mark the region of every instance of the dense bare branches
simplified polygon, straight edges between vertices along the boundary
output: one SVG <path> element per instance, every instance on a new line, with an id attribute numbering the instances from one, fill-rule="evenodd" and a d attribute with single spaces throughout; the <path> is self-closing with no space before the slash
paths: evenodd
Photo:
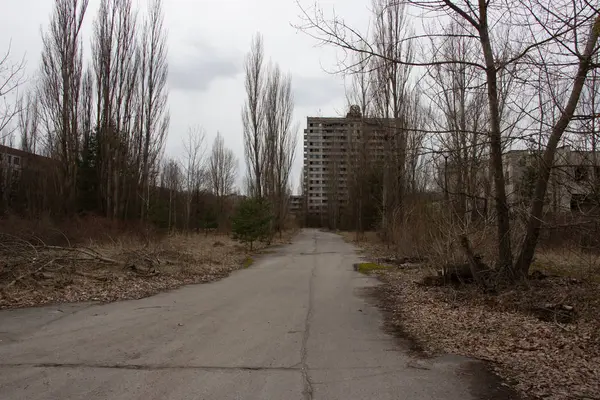
<path id="1" fill-rule="evenodd" d="M 155 168 L 162 152 L 170 121 L 170 117 L 167 107 L 168 92 L 167 83 L 168 72 L 167 51 L 167 41 L 166 30 L 164 26 L 164 14 L 161 0 L 151 0 L 148 4 L 148 15 L 143 27 L 140 46 L 141 58 L 140 67 L 141 71 L 139 91 L 140 101 L 140 124 L 142 133 L 141 184 L 142 192 L 140 197 L 144 200 L 142 206 L 142 219 L 147 212 L 149 206 L 148 191 L 151 170 Z"/>
<path id="2" fill-rule="evenodd" d="M 0 58 L 0 140 L 10 135 L 13 131 L 10 125 L 14 118 L 17 117 L 22 109 L 23 104 L 17 100 L 18 97 L 17 92 L 19 87 L 24 83 L 25 61 L 24 59 L 19 62 L 15 62 L 11 57 L 11 49 L 10 46 Z"/>
<path id="3" fill-rule="evenodd" d="M 292 125 L 294 106 L 291 84 L 291 76 L 282 74 L 278 65 L 274 64 L 264 67 L 264 60 L 262 37 L 258 34 L 253 40 L 251 49 L 247 56 L 245 66 L 246 78 L 245 83 L 247 99 L 242 111 L 242 119 L 244 130 L 245 155 L 248 169 L 246 183 L 250 195 L 257 197 L 266 197 L 272 204 L 276 230 L 281 228 L 287 212 L 287 202 L 289 191 L 291 167 L 293 163 L 297 141 L 297 128 Z"/>
<path id="4" fill-rule="evenodd" d="M 47 31 L 43 34 L 43 46 L 41 75 L 41 103 L 43 108 L 47 142 L 51 154 L 61 161 L 61 175 L 60 179 L 61 194 L 64 200 L 64 207 L 67 212 L 72 211 L 76 197 L 77 167 L 77 161 L 80 149 L 80 134 L 79 125 L 80 121 L 79 108 L 83 70 L 83 66 L 81 50 L 81 29 L 89 0 L 57 0 L 55 4 L 54 13 Z"/>
<path id="5" fill-rule="evenodd" d="M 192 202 L 197 199 L 200 191 L 205 184 L 206 176 L 205 166 L 206 162 L 205 158 L 206 154 L 205 131 L 198 126 L 188 128 L 187 138 L 184 143 L 184 149 L 183 172 L 185 175 L 185 197 L 186 207 L 185 211 L 186 219 L 185 223 L 188 230 L 192 227 Z"/>
<path id="6" fill-rule="evenodd" d="M 97 115 L 96 141 L 98 146 L 96 155 L 100 185 L 99 189 L 102 207 L 107 216 L 116 217 L 125 214 L 125 205 L 131 193 L 130 187 L 132 179 L 131 174 L 122 172 L 126 171 L 128 159 L 134 141 L 133 137 L 136 113 L 135 106 L 137 84 L 138 62 L 136 55 L 136 23 L 131 0 L 109 0 L 101 3 L 94 29 L 93 50 L 93 61 L 96 86 Z"/>
<path id="7" fill-rule="evenodd" d="M 290 175 L 295 153 L 297 141 L 297 128 L 292 126 L 292 122 L 294 107 L 290 75 L 282 75 L 278 66 L 274 65 L 269 70 L 263 102 L 265 122 L 264 151 L 264 186 L 263 193 L 270 198 L 273 207 L 278 230 L 280 229 L 287 211 L 287 201 L 290 182 Z"/>
<path id="8" fill-rule="evenodd" d="M 245 155 L 247 164 L 248 182 L 251 194 L 261 198 L 263 194 L 262 192 L 263 186 L 262 177 L 264 167 L 262 163 L 263 151 L 263 142 L 261 136 L 263 132 L 264 118 L 263 102 L 265 86 L 264 55 L 264 48 L 261 34 L 257 34 L 253 39 L 250 51 L 247 55 L 244 67 L 245 75 L 246 102 L 242 110 L 242 118 L 244 133 L 244 139 Z"/>
<path id="9" fill-rule="evenodd" d="M 218 132 L 213 143 L 209 163 L 208 170 L 210 186 L 213 193 L 219 200 L 220 211 L 223 212 L 222 206 L 224 197 L 228 195 L 232 192 L 237 174 L 237 168 L 238 164 L 235 155 L 232 150 L 226 147 L 223 136 Z"/>
<path id="10" fill-rule="evenodd" d="M 18 123 L 21 137 L 21 149 L 27 152 L 36 153 L 38 149 L 39 132 L 40 124 L 40 118 L 39 99 L 36 93 L 29 92 L 26 98 L 21 98 L 19 108 L 20 110 Z"/>
<path id="11" fill-rule="evenodd" d="M 182 185 L 182 173 L 180 165 L 175 159 L 170 158 L 163 163 L 161 174 L 161 187 L 168 191 L 168 209 L 167 228 L 170 230 L 174 228 L 177 224 L 177 219 L 179 204 L 179 198 L 178 194 L 180 193 Z"/>

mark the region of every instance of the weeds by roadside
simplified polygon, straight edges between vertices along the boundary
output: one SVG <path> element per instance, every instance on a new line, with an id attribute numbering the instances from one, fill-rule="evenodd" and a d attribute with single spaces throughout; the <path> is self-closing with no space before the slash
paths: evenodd
<path id="1" fill-rule="evenodd" d="M 123 236 L 115 240 L 99 242 L 89 241 L 85 244 L 53 246 L 33 237 L 27 239 L 4 234 L 0 239 L 0 299 L 0 309 L 32 306 L 53 303 L 88 301 L 108 302 L 125 299 L 136 299 L 188 284 L 211 282 L 225 277 L 235 270 L 249 267 L 254 260 L 246 248 L 225 235 L 186 234 L 174 234 L 150 241 L 135 237 Z M 294 232 L 289 230 L 281 239 L 276 238 L 273 244 L 287 243 Z M 262 251 L 267 246 L 261 245 L 254 252 Z"/>

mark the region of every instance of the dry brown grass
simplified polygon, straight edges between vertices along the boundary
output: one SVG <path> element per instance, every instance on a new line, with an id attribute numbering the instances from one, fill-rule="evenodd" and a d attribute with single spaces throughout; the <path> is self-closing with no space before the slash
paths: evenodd
<path id="1" fill-rule="evenodd" d="M 183 234 L 174 234 L 152 240 L 120 234 L 116 239 L 107 240 L 89 239 L 79 245 L 53 246 L 33 240 L 29 241 L 12 236 L 1 236 L 0 256 L 4 261 L 0 266 L 0 308 L 24 307 L 52 303 L 87 301 L 97 301 L 104 302 L 145 297 L 161 291 L 175 288 L 187 284 L 211 282 L 228 276 L 232 271 L 243 268 L 249 255 L 245 247 L 225 235 Z M 287 231 L 282 239 L 276 239 L 273 244 L 288 243 L 295 231 Z M 266 244 L 260 244 L 252 254 L 265 250 Z"/>
<path id="2" fill-rule="evenodd" d="M 580 248 L 573 246 L 567 246 L 560 248 L 537 248 L 536 255 L 532 268 L 533 271 L 538 270 L 550 275 L 555 275 L 563 277 L 571 277 L 579 280 L 592 281 L 600 284 L 600 253 L 596 252 L 585 251 Z"/>

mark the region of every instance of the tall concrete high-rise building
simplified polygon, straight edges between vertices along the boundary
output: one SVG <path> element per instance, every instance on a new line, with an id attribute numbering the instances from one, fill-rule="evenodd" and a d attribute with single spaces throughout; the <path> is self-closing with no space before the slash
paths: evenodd
<path id="1" fill-rule="evenodd" d="M 386 135 L 394 125 L 392 120 L 386 120 L 371 118 L 361 118 L 360 114 L 352 111 L 345 117 L 308 117 L 306 128 L 304 132 L 304 173 L 303 192 L 307 217 L 312 219 L 321 218 L 326 215 L 340 216 L 349 205 L 351 192 L 350 187 L 352 174 L 357 174 L 356 168 L 384 161 L 386 154 L 383 149 L 392 145 L 389 142 L 391 135 Z"/>

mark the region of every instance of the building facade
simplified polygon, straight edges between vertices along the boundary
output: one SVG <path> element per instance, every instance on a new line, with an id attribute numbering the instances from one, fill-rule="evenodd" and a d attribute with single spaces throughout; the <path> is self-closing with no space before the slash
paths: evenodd
<path id="1" fill-rule="evenodd" d="M 349 206 L 350 202 L 352 179 L 359 167 L 364 169 L 385 161 L 386 157 L 393 157 L 394 152 L 386 151 L 397 147 L 391 142 L 396 136 L 394 130 L 394 120 L 390 119 L 361 118 L 360 114 L 351 111 L 346 117 L 308 117 L 304 137 L 304 180 L 303 185 L 304 207 L 307 218 L 315 221 L 322 220 L 325 215 L 338 219 Z"/>
<path id="2" fill-rule="evenodd" d="M 600 212 L 600 152 L 575 150 L 568 146 L 564 146 L 557 149 L 548 183 L 545 202 L 545 212 L 555 214 L 573 212 Z M 473 214 L 485 216 L 492 212 L 494 195 L 493 181 L 489 165 L 489 160 L 484 157 L 474 165 L 469 164 L 467 168 L 448 164 L 440 168 L 440 184 L 442 191 L 448 194 L 449 199 L 456 202 L 461 192 L 468 191 L 468 205 L 463 207 L 463 211 L 477 211 Z M 507 199 L 513 210 L 524 213 L 528 212 L 537 176 L 538 166 L 542 159 L 542 153 L 538 151 L 519 149 L 507 151 L 503 156 L 503 170 Z M 472 173 L 468 177 L 460 176 L 467 170 Z"/>
<path id="3" fill-rule="evenodd" d="M 1 177 L 0 186 L 5 187 L 10 186 L 12 182 L 15 182 L 19 179 L 23 163 L 28 155 L 29 154 L 20 150 L 1 145 L 0 146 L 0 167 Z"/>
<path id="4" fill-rule="evenodd" d="M 600 197 L 600 153 L 591 151 L 575 150 L 568 146 L 564 146 L 557 149 L 553 166 L 551 171 L 546 198 L 546 210 L 553 213 L 576 212 L 598 212 L 598 201 Z M 527 150 L 511 150 L 505 156 L 504 172 L 508 198 L 510 203 L 517 204 L 528 200 L 533 192 L 534 181 L 536 177 L 536 164 L 541 162 L 541 153 Z"/>

